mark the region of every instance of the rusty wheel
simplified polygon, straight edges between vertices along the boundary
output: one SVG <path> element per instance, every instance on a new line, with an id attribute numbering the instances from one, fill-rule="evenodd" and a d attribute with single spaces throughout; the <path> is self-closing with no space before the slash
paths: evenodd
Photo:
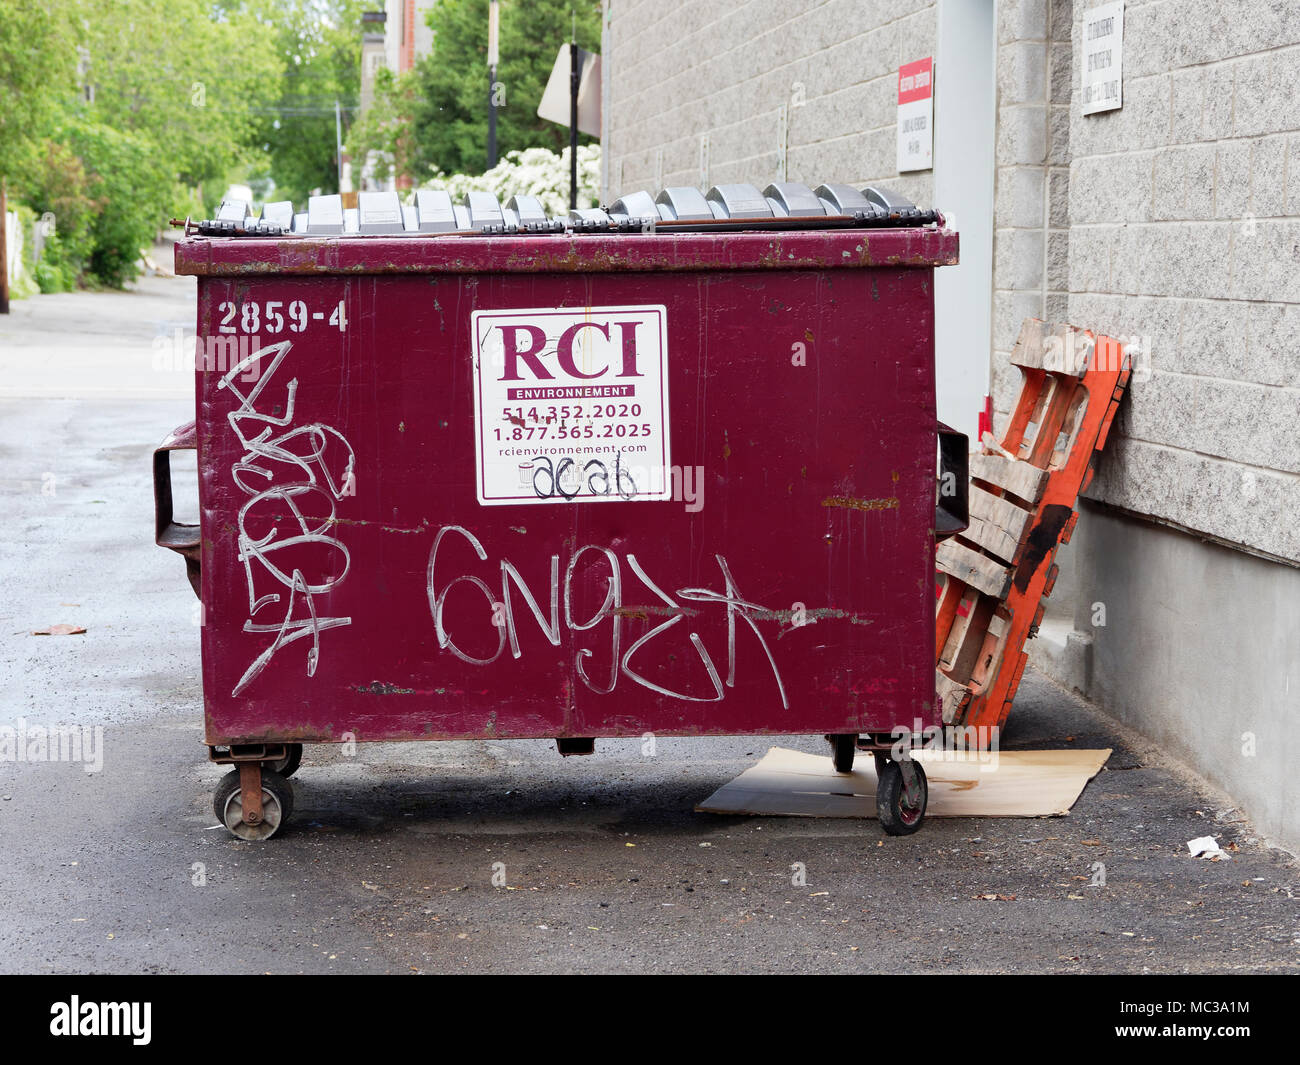
<path id="1" fill-rule="evenodd" d="M 878 761 L 878 775 L 876 795 L 878 816 L 881 826 L 887 834 L 898 836 L 915 833 L 923 823 L 928 800 L 928 783 L 923 767 L 914 760 L 910 759 L 905 763 L 888 760 Z"/>
<path id="2" fill-rule="evenodd" d="M 234 770 L 223 777 L 214 794 L 214 811 L 219 821 L 237 838 L 249 841 L 259 841 L 271 838 L 291 816 L 293 807 L 292 785 L 282 775 L 265 768 L 262 773 L 263 819 L 258 825 L 244 823 L 239 770 Z"/>
<path id="3" fill-rule="evenodd" d="M 293 775 L 301 765 L 303 752 L 303 744 L 287 744 L 287 754 L 285 758 L 266 763 L 267 767 L 283 777 L 287 778 Z"/>

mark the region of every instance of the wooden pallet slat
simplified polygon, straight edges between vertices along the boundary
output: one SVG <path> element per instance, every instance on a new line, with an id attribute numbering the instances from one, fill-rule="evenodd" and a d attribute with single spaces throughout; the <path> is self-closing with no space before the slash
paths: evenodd
<path id="1" fill-rule="evenodd" d="M 1017 506 L 1005 497 L 996 496 L 976 485 L 972 485 L 969 492 L 970 528 L 962 534 L 962 538 L 973 542 L 1008 563 L 1015 563 L 1034 512 Z"/>
<path id="2" fill-rule="evenodd" d="M 940 544 L 936 551 L 936 562 L 943 571 L 985 594 L 1002 599 L 1011 585 L 1012 570 L 1007 566 L 1001 565 L 992 559 L 952 540 L 947 540 Z"/>
<path id="3" fill-rule="evenodd" d="M 1081 377 L 1095 364 L 1096 339 L 1091 332 L 1066 325 L 1050 326 L 1039 319 L 1026 319 L 1011 353 L 1010 362 L 1024 369 L 1050 372 L 1073 378 Z"/>
<path id="4" fill-rule="evenodd" d="M 952 724 L 960 719 L 962 710 L 971 697 L 971 692 L 966 686 L 955 681 L 940 672 L 936 675 L 936 694 L 945 724 Z"/>
<path id="5" fill-rule="evenodd" d="M 977 453 L 969 456 L 970 477 L 995 486 L 1031 503 L 1037 503 L 1042 497 L 1050 471 L 1037 468 L 1028 463 L 1009 458 L 1002 455 Z"/>

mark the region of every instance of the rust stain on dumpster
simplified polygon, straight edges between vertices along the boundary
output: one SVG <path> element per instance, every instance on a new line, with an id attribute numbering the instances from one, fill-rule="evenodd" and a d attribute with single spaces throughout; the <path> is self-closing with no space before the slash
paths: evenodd
<path id="1" fill-rule="evenodd" d="M 900 505 L 899 497 L 886 497 L 871 499 L 867 499 L 839 496 L 832 496 L 823 499 L 821 505 L 826 508 L 841 508 L 854 510 L 869 511 L 898 509 Z"/>

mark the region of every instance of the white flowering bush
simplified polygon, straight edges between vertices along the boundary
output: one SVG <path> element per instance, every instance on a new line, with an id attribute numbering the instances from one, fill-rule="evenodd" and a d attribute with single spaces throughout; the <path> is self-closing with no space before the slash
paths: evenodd
<path id="1" fill-rule="evenodd" d="M 493 193 L 503 205 L 514 195 L 530 195 L 540 200 L 548 215 L 561 216 L 568 213 L 570 168 L 568 147 L 558 154 L 543 148 L 531 148 L 509 152 L 491 169 L 480 175 L 448 174 L 438 171 L 421 187 L 429 189 L 445 189 L 456 203 L 462 201 L 466 192 L 485 191 Z M 579 208 L 593 207 L 598 202 L 600 181 L 600 144 L 578 147 L 578 189 L 577 204 Z"/>

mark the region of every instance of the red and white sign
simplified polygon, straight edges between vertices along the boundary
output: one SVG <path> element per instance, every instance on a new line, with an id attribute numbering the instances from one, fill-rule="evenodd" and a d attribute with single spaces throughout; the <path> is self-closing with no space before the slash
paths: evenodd
<path id="1" fill-rule="evenodd" d="M 473 311 L 477 499 L 482 506 L 580 502 L 665 500 L 672 498 L 665 309 L 662 305 L 628 307 L 552 308 Z"/>
<path id="2" fill-rule="evenodd" d="M 901 66 L 899 70 L 897 126 L 897 171 L 902 172 L 931 169 L 933 165 L 933 58 L 928 57 Z"/>

